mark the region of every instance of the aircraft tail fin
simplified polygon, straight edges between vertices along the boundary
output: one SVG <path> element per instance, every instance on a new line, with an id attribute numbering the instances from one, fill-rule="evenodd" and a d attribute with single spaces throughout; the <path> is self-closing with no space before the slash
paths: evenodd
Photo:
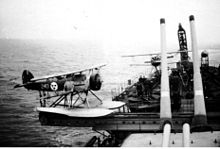
<path id="1" fill-rule="evenodd" d="M 22 74 L 22 80 L 23 82 L 22 83 L 24 84 L 28 82 L 33 78 L 34 78 L 34 75 L 28 70 L 24 70 Z"/>
<path id="2" fill-rule="evenodd" d="M 13 87 L 15 88 L 24 87 L 26 86 L 28 82 L 30 82 L 31 79 L 34 78 L 33 74 L 28 70 L 24 70 L 22 74 L 22 83 L 24 84 L 17 84 Z"/>

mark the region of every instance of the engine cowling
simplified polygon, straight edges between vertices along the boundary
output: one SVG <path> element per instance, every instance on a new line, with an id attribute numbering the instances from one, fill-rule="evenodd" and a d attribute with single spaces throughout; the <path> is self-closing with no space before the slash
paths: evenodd
<path id="1" fill-rule="evenodd" d="M 96 91 L 97 91 L 101 89 L 102 82 L 101 77 L 99 73 L 95 73 L 91 75 L 89 81 L 90 85 L 90 89 Z"/>

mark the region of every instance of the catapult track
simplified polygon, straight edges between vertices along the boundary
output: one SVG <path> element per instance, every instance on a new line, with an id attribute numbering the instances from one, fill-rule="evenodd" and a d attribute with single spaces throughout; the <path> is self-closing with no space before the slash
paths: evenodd
<path id="1" fill-rule="evenodd" d="M 40 112 L 39 114 L 39 118 L 42 125 L 59 126 L 82 127 L 91 127 L 95 130 L 117 131 L 140 132 L 154 132 L 160 130 L 160 118 L 159 113 L 149 113 L 151 114 L 145 113 L 114 113 L 114 114 L 102 117 L 92 118 L 86 118 L 72 117 L 60 114 L 51 113 L 45 112 Z M 173 122 L 172 127 L 173 125 L 172 130 L 175 132 L 181 132 L 182 130 L 182 124 L 186 122 L 190 124 L 192 123 L 193 115 L 193 113 L 183 114 L 181 114 L 173 113 L 172 118 Z M 207 118 L 209 126 L 215 131 L 220 130 L 220 125 L 216 125 L 220 123 L 220 112 L 211 112 L 207 113 Z"/>

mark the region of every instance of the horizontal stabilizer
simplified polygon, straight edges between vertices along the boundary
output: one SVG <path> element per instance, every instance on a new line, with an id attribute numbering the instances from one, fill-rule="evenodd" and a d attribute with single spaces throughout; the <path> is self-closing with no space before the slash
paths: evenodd
<path id="1" fill-rule="evenodd" d="M 25 85 L 23 84 L 17 84 L 13 87 L 16 88 L 23 87 Z"/>

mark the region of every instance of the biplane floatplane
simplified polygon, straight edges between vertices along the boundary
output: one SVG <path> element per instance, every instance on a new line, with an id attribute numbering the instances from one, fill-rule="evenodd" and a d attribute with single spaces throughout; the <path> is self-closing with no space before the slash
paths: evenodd
<path id="1" fill-rule="evenodd" d="M 35 78 L 33 74 L 28 70 L 24 70 L 22 74 L 22 78 L 23 84 L 18 84 L 14 86 L 14 88 L 23 87 L 29 90 L 35 90 L 39 91 L 39 96 L 40 106 L 35 109 L 40 112 L 45 112 L 63 114 L 68 116 L 77 117 L 98 117 L 108 115 L 114 112 L 114 110 L 123 106 L 125 103 L 121 102 L 104 101 L 97 96 L 93 91 L 99 91 L 102 85 L 102 81 L 100 73 L 100 68 L 101 68 L 107 65 L 105 64 L 95 66 L 77 71 L 68 72 L 40 77 Z M 101 103 L 98 106 L 91 108 L 87 98 L 89 92 Z"/>
<path id="2" fill-rule="evenodd" d="M 171 51 L 170 52 L 166 52 L 167 55 L 167 59 L 173 58 L 178 54 L 180 54 L 181 58 L 181 61 L 178 61 L 181 63 L 185 63 L 189 61 L 190 59 L 189 55 L 188 57 L 188 52 L 193 52 L 190 50 L 188 50 L 187 44 L 186 33 L 184 29 L 181 24 L 180 22 L 179 24 L 178 33 L 179 47 L 180 45 L 179 50 Z M 121 56 L 124 57 L 129 57 L 150 56 L 151 58 L 151 60 L 149 61 L 145 61 L 144 64 L 130 64 L 130 66 L 154 66 L 156 69 L 161 63 L 161 53 L 159 52 L 155 52 L 157 53 L 140 54 L 128 55 Z M 201 53 L 201 63 L 204 64 L 208 63 L 208 54 L 207 50 L 203 50 Z M 168 64 L 170 64 L 177 63 L 177 62 L 168 62 Z M 149 64 L 151 65 L 148 65 Z"/>

